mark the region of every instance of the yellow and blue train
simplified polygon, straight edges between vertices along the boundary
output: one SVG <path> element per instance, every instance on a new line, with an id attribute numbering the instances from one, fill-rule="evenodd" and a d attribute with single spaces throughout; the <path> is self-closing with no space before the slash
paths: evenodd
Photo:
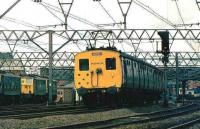
<path id="1" fill-rule="evenodd" d="M 12 74 L 5 73 L 1 73 L 0 76 L 0 103 L 1 105 L 6 104 L 25 103 L 38 103 L 47 101 L 48 97 L 48 79 L 35 76 L 27 76 L 29 75 L 24 76 L 20 76 Z M 52 92 L 53 98 L 55 101 L 57 94 L 57 82 L 55 81 L 53 81 Z"/>
<path id="2" fill-rule="evenodd" d="M 152 65 L 137 58 L 116 50 L 112 48 L 99 48 L 97 49 L 90 49 L 83 52 L 78 53 L 75 57 L 75 70 L 74 74 L 75 88 L 86 104 L 103 103 L 109 104 L 110 103 L 132 103 L 137 102 L 135 103 L 151 102 L 155 100 L 159 100 L 160 96 L 164 90 L 164 84 L 163 86 L 164 79 L 164 75 L 162 71 Z"/>

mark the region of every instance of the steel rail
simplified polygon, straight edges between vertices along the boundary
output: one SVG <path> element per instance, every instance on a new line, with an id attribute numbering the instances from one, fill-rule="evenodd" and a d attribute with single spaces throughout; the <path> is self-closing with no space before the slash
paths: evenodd
<path id="1" fill-rule="evenodd" d="M 185 123 L 178 124 L 174 126 L 167 128 L 168 129 L 182 129 L 193 125 L 200 122 L 200 117 L 197 118 L 192 120 L 191 120 Z"/>
<path id="2" fill-rule="evenodd" d="M 129 116 L 116 118 L 112 119 L 96 121 L 81 123 L 70 125 L 68 125 L 60 126 L 47 128 L 50 129 L 57 129 L 74 128 L 85 128 L 90 127 L 98 129 L 102 129 L 107 128 L 117 127 L 123 125 L 133 124 L 142 123 L 153 121 L 160 119 L 170 118 L 171 117 L 184 114 L 187 113 L 195 111 L 200 109 L 197 105 L 198 104 L 192 104 L 185 106 L 168 110 L 154 112 L 152 113 L 147 113 L 136 115 Z M 149 118 L 147 117 L 150 116 Z M 182 111 L 179 111 L 180 110 Z"/>
<path id="3" fill-rule="evenodd" d="M 49 111 L 40 112 L 38 109 L 38 112 L 34 112 L 33 114 L 33 112 L 21 114 L 9 115 L 4 115 L 0 116 L 0 119 L 27 119 L 36 118 L 48 116 L 60 115 L 67 114 L 77 114 L 92 113 L 97 112 L 106 111 L 114 109 L 115 108 L 107 107 L 100 107 L 95 109 L 85 108 L 71 109 L 60 111 L 61 110 Z"/>

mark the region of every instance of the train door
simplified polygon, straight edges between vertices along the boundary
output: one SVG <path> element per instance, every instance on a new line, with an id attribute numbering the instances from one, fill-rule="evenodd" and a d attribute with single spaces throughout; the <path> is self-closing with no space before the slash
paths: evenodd
<path id="1" fill-rule="evenodd" d="M 160 86 L 159 85 L 159 75 L 160 77 L 159 72 L 157 72 L 157 88 L 158 90 Z"/>
<path id="2" fill-rule="evenodd" d="M 140 72 L 140 88 L 143 89 L 143 85 L 144 81 L 143 78 L 144 78 L 143 73 L 143 69 L 141 64 L 139 65 L 140 67 L 139 66 Z"/>
<path id="3" fill-rule="evenodd" d="M 127 84 L 129 88 L 133 88 L 133 74 L 132 65 L 132 61 L 131 60 L 127 60 Z"/>
<path id="4" fill-rule="evenodd" d="M 127 59 L 123 58 L 123 69 L 124 73 L 123 71 L 124 81 L 124 85 L 127 86 L 127 67 L 126 60 Z"/>
<path id="5" fill-rule="evenodd" d="M 158 88 L 158 82 L 159 84 L 158 80 L 159 82 L 158 75 L 159 77 L 158 72 L 157 70 L 155 74 L 155 79 L 156 85 L 155 89 L 158 90 L 159 86 Z"/>
<path id="6" fill-rule="evenodd" d="M 154 69 L 153 74 L 153 83 L 154 81 L 153 85 L 153 89 L 155 92 L 156 88 L 156 71 Z"/>
<path id="7" fill-rule="evenodd" d="M 144 70 L 145 72 L 145 88 L 148 89 L 148 74 L 147 69 L 148 71 L 147 67 L 146 65 Z"/>
<path id="8" fill-rule="evenodd" d="M 2 93 L 2 85 L 1 78 L 1 74 L 0 77 L 0 97 Z"/>
<path id="9" fill-rule="evenodd" d="M 145 90 L 146 88 L 146 77 L 145 70 L 145 66 L 143 64 L 143 86 Z"/>
<path id="10" fill-rule="evenodd" d="M 137 62 L 136 61 L 134 66 L 135 78 L 135 87 L 138 88 L 139 86 L 139 80 L 138 82 L 139 78 L 139 75 L 137 66 Z"/>
<path id="11" fill-rule="evenodd" d="M 139 81 L 138 84 L 139 90 L 141 87 L 141 65 L 140 67 L 139 63 L 137 63 L 138 73 L 138 78 L 139 76 L 138 81 Z"/>
<path id="12" fill-rule="evenodd" d="M 132 86 L 134 89 L 134 79 L 135 81 L 134 76 L 134 61 L 131 61 L 131 65 L 132 73 Z"/>
<path id="13" fill-rule="evenodd" d="M 157 89 L 161 90 L 160 89 L 160 73 L 158 71 L 157 79 L 158 81 L 157 80 L 158 85 L 157 83 Z"/>
<path id="14" fill-rule="evenodd" d="M 149 87 L 149 69 L 148 66 L 146 70 L 147 74 L 147 89 L 151 89 Z"/>
<path id="15" fill-rule="evenodd" d="M 144 89 L 144 81 L 145 83 L 144 78 L 145 78 L 144 75 L 144 70 L 143 65 L 140 65 L 140 72 L 141 70 L 140 75 L 141 73 L 140 77 L 140 80 L 141 84 L 140 82 L 141 89 Z"/>
<path id="16" fill-rule="evenodd" d="M 162 73 L 159 72 L 159 90 L 162 90 L 164 86 L 163 83 L 163 77 Z"/>
<path id="17" fill-rule="evenodd" d="M 145 88 L 148 89 L 148 78 L 147 71 L 147 67 L 145 65 Z"/>
<path id="18" fill-rule="evenodd" d="M 151 74 L 152 78 L 151 79 L 151 89 L 154 90 L 154 70 L 152 68 Z"/>
<path id="19" fill-rule="evenodd" d="M 153 90 L 152 89 L 152 76 L 153 78 L 152 74 L 152 70 L 153 69 L 149 68 L 148 77 L 149 75 L 149 89 Z"/>

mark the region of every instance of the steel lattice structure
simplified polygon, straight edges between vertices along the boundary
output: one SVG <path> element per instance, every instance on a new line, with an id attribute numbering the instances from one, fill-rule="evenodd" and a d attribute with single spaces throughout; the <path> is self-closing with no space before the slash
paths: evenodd
<path id="1" fill-rule="evenodd" d="M 125 29 L 127 30 L 121 29 L 115 29 L 111 30 L 68 30 L 52 31 L 18 30 L 0 30 L 0 40 L 8 43 L 11 47 L 11 51 L 13 55 L 13 59 L 1 59 L 0 66 L 3 67 L 16 67 L 33 68 L 38 69 L 42 67 L 49 67 L 49 51 L 44 48 L 38 44 L 37 40 L 44 37 L 48 39 L 50 31 L 54 36 L 60 37 L 66 41 L 62 43 L 57 49 L 53 51 L 53 67 L 73 67 L 74 63 L 73 63 L 75 52 L 61 52 L 60 50 L 66 45 L 71 42 L 79 43 L 79 41 L 83 41 L 87 46 L 89 41 L 95 41 L 95 43 L 99 41 L 108 41 L 113 40 L 122 41 L 122 43 L 126 41 L 133 40 L 142 41 L 140 40 L 155 41 L 159 41 L 161 40 L 157 33 L 160 31 L 168 31 L 170 36 L 170 41 L 177 40 L 193 40 L 200 41 L 200 29 L 155 29 Z M 179 67 L 187 67 L 189 68 L 200 67 L 200 59 L 199 52 L 178 52 L 179 63 L 178 64 Z M 160 53 L 152 52 L 140 52 L 136 50 L 128 53 L 134 56 L 142 59 L 158 67 L 163 67 L 162 59 L 161 61 L 162 56 Z M 42 51 L 36 52 L 19 52 L 21 51 L 16 52 L 14 51 L 15 45 L 19 42 L 26 42 L 31 43 L 40 49 Z M 176 68 L 176 52 L 171 52 L 169 58 L 169 62 L 168 67 L 172 68 Z M 135 45 L 139 45 L 139 42 L 134 44 Z M 15 41 L 17 43 L 9 43 Z"/>
<path id="2" fill-rule="evenodd" d="M 200 11 L 200 4 L 199 6 L 200 2 L 199 0 L 196 0 L 196 3 Z"/>
<path id="3" fill-rule="evenodd" d="M 156 29 L 158 30 L 150 29 L 125 29 L 127 30 L 121 29 L 116 29 L 112 30 L 70 30 L 54 31 L 53 33 L 54 37 L 55 35 L 66 40 L 65 41 L 56 51 L 55 49 L 54 53 L 55 53 L 61 49 L 64 46 L 70 42 L 74 42 L 83 41 L 87 46 L 89 41 L 94 41 L 95 43 L 98 41 L 122 41 L 120 42 L 127 41 L 139 41 L 143 40 L 154 41 L 160 41 L 160 37 L 158 36 L 158 32 L 161 31 L 168 31 L 170 36 L 170 41 L 177 40 L 195 40 L 199 43 L 200 35 L 200 29 Z M 49 52 L 47 51 L 40 46 L 35 40 L 42 37 L 48 36 L 49 32 L 50 31 L 42 31 L 22 30 L 0 30 L 0 40 L 7 41 L 10 46 L 9 42 L 13 41 L 20 42 L 18 41 L 25 42 L 31 42 L 34 44 L 43 51 L 47 53 Z M 140 42 L 131 42 L 131 43 L 134 47 L 135 48 L 136 47 L 135 51 L 137 51 Z M 14 43 L 13 48 L 15 48 L 15 45 L 18 43 Z M 14 49 L 13 50 L 10 51 L 14 51 Z"/>
<path id="4" fill-rule="evenodd" d="M 198 69 L 199 71 L 200 67 L 200 52 L 173 52 L 175 53 L 170 53 L 168 67 L 168 79 L 174 79 L 176 76 L 176 54 L 178 54 L 178 60 L 179 72 L 180 77 L 181 79 L 184 76 L 183 73 L 187 73 L 187 78 L 192 79 L 198 79 L 199 75 Z M 5 58 L 0 60 L 0 67 L 5 67 L 9 68 L 16 67 L 22 67 L 27 70 L 38 70 L 41 68 L 48 68 L 49 66 L 49 61 L 48 54 L 44 52 L 14 52 L 13 55 L 13 59 L 7 59 Z M 75 56 L 77 52 L 59 52 L 54 55 L 53 59 L 53 67 L 55 68 L 59 68 L 61 71 L 67 69 L 72 69 L 73 72 L 74 62 L 74 56 Z M 135 56 L 152 64 L 153 65 L 162 69 L 163 68 L 163 64 L 161 59 L 162 55 L 158 53 L 152 52 L 136 52 L 138 53 L 132 52 L 126 52 L 129 54 L 133 56 Z M 60 76 L 61 78 L 64 77 L 59 75 L 64 73 L 57 73 L 55 72 L 53 76 L 57 77 Z M 73 73 L 69 72 L 71 73 L 68 73 L 69 76 L 73 77 Z"/>
<path id="5" fill-rule="evenodd" d="M 44 67 L 48 67 L 48 62 L 49 56 L 48 58 L 48 53 L 42 52 L 13 52 L 13 59 L 1 59 L 0 66 L 9 67 L 33 67 L 37 68 Z M 178 54 L 179 66 L 180 67 L 189 67 L 191 68 L 200 67 L 200 52 L 171 52 L 169 57 L 169 61 L 168 66 L 169 67 L 173 68 L 176 67 L 176 53 Z M 53 66 L 56 67 L 73 67 L 74 65 L 74 56 L 75 56 L 77 52 L 57 52 L 53 57 Z M 160 53 L 152 52 L 126 52 L 131 55 L 139 58 L 157 67 L 158 67 L 162 68 L 163 66 L 162 59 L 161 61 L 162 56 Z"/>
<path id="6" fill-rule="evenodd" d="M 200 29 L 125 29 L 127 30 L 121 29 L 113 29 L 111 30 L 70 30 L 54 31 L 54 34 L 58 35 L 69 40 L 69 41 L 86 40 L 160 40 L 160 36 L 159 38 L 158 33 L 160 31 L 168 31 L 170 36 L 170 40 L 200 40 Z M 23 40 L 27 40 L 31 41 L 47 34 L 48 34 L 48 31 L 27 30 L 26 30 L 0 30 L 0 40 L 13 40 L 18 41 Z"/>

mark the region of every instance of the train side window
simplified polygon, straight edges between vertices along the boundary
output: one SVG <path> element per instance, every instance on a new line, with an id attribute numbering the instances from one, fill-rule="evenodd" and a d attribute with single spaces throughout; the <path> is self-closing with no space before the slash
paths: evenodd
<path id="1" fill-rule="evenodd" d="M 80 59 L 79 62 L 79 70 L 82 71 L 88 71 L 89 69 L 89 59 Z"/>
<path id="2" fill-rule="evenodd" d="M 116 59 L 114 58 L 106 58 L 106 70 L 115 70 L 116 68 Z"/>

